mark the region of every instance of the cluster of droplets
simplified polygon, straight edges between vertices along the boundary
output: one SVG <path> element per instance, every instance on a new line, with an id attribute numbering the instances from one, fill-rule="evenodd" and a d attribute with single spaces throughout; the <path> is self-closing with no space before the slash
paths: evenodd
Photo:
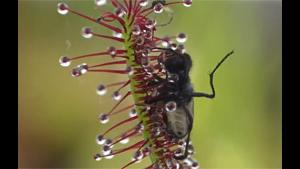
<path id="1" fill-rule="evenodd" d="M 131 1 L 135 3 L 121 5 L 118 0 L 111 0 L 114 7 L 114 11 L 104 13 L 100 18 L 94 19 L 70 9 L 68 5 L 64 3 L 58 3 L 57 10 L 59 14 L 64 15 L 72 13 L 101 25 L 112 30 L 112 36 L 109 36 L 95 33 L 90 27 L 83 27 L 81 31 L 82 37 L 86 38 L 99 37 L 124 43 L 127 40 L 132 43 L 131 47 L 134 52 L 134 56 L 130 56 L 128 49 L 118 49 L 113 46 L 108 47 L 105 51 L 74 57 L 70 57 L 66 55 L 62 56 L 59 60 L 60 65 L 64 67 L 69 67 L 72 61 L 79 59 L 105 55 L 109 56 L 114 60 L 118 58 L 126 59 L 89 66 L 87 63 L 78 64 L 72 71 L 72 76 L 78 77 L 89 72 L 101 72 L 122 74 L 126 74 L 130 79 L 122 82 L 107 84 L 99 84 L 96 89 L 96 93 L 100 96 L 104 96 L 110 88 L 118 86 L 118 88 L 111 93 L 112 99 L 118 103 L 108 112 L 100 113 L 98 119 L 101 124 L 109 123 L 110 117 L 122 112 L 128 112 L 128 118 L 114 125 L 110 128 L 96 137 L 96 141 L 98 145 L 102 146 L 102 150 L 93 156 L 96 161 L 100 161 L 102 158 L 111 159 L 117 154 L 130 150 L 134 150 L 132 157 L 132 162 L 122 168 L 124 168 L 130 164 L 140 162 L 144 157 L 151 156 L 151 152 L 161 157 L 151 165 L 151 168 L 178 168 L 185 167 L 195 169 L 199 167 L 198 164 L 191 156 L 194 152 L 191 143 L 188 150 L 189 156 L 181 162 L 172 158 L 177 155 L 181 155 L 185 150 L 184 142 L 180 146 L 181 139 L 174 138 L 167 132 L 168 128 L 164 120 L 165 113 L 174 113 L 178 106 L 175 101 L 169 101 L 163 105 L 155 104 L 148 104 L 142 103 L 149 97 L 154 98 L 162 94 L 163 84 L 153 87 L 152 82 L 159 83 L 155 77 L 156 75 L 166 79 L 170 83 L 175 83 L 179 80 L 177 74 L 168 74 L 163 64 L 164 60 L 168 57 L 165 51 L 155 49 L 160 46 L 183 54 L 185 51 L 184 44 L 188 38 L 184 33 L 180 33 L 176 36 L 172 37 L 157 38 L 154 34 L 157 28 L 157 21 L 148 17 L 151 13 L 160 14 L 164 12 L 165 7 L 173 4 L 180 3 L 187 7 L 191 6 L 193 0 L 183 0 L 167 3 L 166 0 L 154 0 L 151 4 L 149 0 Z M 114 145 L 118 143 L 123 144 L 128 144 L 132 136 L 142 135 L 146 130 L 151 137 L 140 141 L 126 148 L 117 150 L 113 150 Z M 139 120 L 139 122 L 134 127 L 122 133 L 114 138 L 109 137 L 108 133 L 122 125 Z M 138 93 L 145 95 L 132 105 L 116 110 L 120 103 L 130 95 Z M 117 64 L 126 64 L 126 68 L 122 70 L 95 69 L 95 68 Z M 134 80 L 136 84 L 136 90 L 132 91 L 129 88 L 127 93 L 122 97 L 121 90 L 130 84 Z M 107 0 L 94 0 L 97 7 L 107 4 Z M 115 21 L 119 22 L 124 30 L 109 24 Z M 128 24 L 126 20 L 128 18 L 130 24 L 130 33 L 126 32 Z M 128 17 L 130 14 L 134 16 L 132 22 Z M 128 64 L 128 60 L 134 61 L 133 65 Z M 149 120 L 142 120 L 143 117 L 149 118 Z M 126 35 L 130 35 L 129 39 L 125 39 Z M 138 2 L 137 6 L 131 6 Z"/>

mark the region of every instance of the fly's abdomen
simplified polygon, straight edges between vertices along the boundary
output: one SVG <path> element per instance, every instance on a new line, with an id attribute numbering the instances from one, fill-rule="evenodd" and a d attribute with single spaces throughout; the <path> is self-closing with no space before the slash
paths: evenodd
<path id="1" fill-rule="evenodd" d="M 167 112 L 168 126 L 168 130 L 174 135 L 178 138 L 182 138 L 186 136 L 189 131 L 188 125 L 188 121 L 189 121 L 185 111 L 183 108 L 184 107 L 178 107 L 176 111 L 174 112 Z"/>

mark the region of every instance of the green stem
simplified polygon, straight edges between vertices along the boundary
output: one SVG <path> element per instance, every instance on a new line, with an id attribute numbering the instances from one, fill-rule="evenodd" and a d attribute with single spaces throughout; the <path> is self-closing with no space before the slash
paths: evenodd
<path id="1" fill-rule="evenodd" d="M 127 66 L 129 66 L 133 68 L 136 67 L 134 68 L 142 67 L 135 62 L 135 57 L 134 53 L 133 44 L 131 41 L 130 34 L 132 30 L 131 26 L 129 26 L 130 20 L 126 20 L 126 22 L 125 26 L 127 30 L 128 31 L 123 34 L 125 40 L 124 44 L 127 51 L 128 60 L 127 61 Z M 154 145 L 152 140 L 151 137 L 150 129 L 149 129 L 146 124 L 147 116 L 146 118 L 142 112 L 143 106 L 136 106 L 136 111 L 138 115 L 139 120 L 141 121 L 144 126 L 143 136 L 145 140 L 149 140 L 147 144 L 148 145 Z M 134 102 L 134 103 L 138 103 L 139 99 L 140 98 L 145 96 L 145 94 L 136 93 L 137 88 L 135 86 L 139 84 L 139 82 L 134 79 L 134 75 L 129 75 L 130 83 L 131 94 L 133 98 Z M 150 158 L 152 162 L 153 162 L 157 161 L 158 157 L 156 153 L 155 154 L 155 149 L 152 147 L 151 146 Z"/>

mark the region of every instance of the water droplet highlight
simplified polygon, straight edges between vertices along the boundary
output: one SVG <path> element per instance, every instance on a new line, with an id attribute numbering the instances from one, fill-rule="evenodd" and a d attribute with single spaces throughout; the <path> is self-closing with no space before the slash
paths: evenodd
<path id="1" fill-rule="evenodd" d="M 168 74 L 168 79 L 167 77 L 168 82 L 174 83 L 178 81 L 179 80 L 179 76 L 176 74 Z"/>
<path id="2" fill-rule="evenodd" d="M 156 3 L 158 4 L 154 5 L 153 9 L 155 13 L 157 13 L 158 14 L 163 12 L 164 8 L 163 4 L 161 3 Z"/>
<path id="3" fill-rule="evenodd" d="M 59 62 L 62 67 L 66 67 L 70 66 L 71 62 L 71 59 L 66 56 L 61 56 L 59 60 Z"/>
<path id="4" fill-rule="evenodd" d="M 175 101 L 170 101 L 166 103 L 165 106 L 165 110 L 168 112 L 172 112 L 176 111 L 177 107 L 177 105 Z"/>
<path id="5" fill-rule="evenodd" d="M 106 4 L 108 2 L 105 0 L 95 0 L 95 4 L 98 6 L 102 6 Z"/>
<path id="6" fill-rule="evenodd" d="M 88 27 L 83 27 L 82 30 L 81 35 L 85 38 L 90 38 L 94 35 L 92 33 L 92 29 Z"/>
<path id="7" fill-rule="evenodd" d="M 95 153 L 94 158 L 96 161 L 100 161 L 102 159 L 100 154 L 96 154 Z"/>
<path id="8" fill-rule="evenodd" d="M 96 139 L 97 144 L 102 145 L 104 144 L 106 140 L 103 135 L 98 135 Z"/>
<path id="9" fill-rule="evenodd" d="M 112 46 L 108 48 L 107 51 L 112 57 L 116 56 L 117 51 L 115 47 Z"/>
<path id="10" fill-rule="evenodd" d="M 100 84 L 97 88 L 96 93 L 101 96 L 106 94 L 107 90 L 106 87 L 102 84 Z"/>
<path id="11" fill-rule="evenodd" d="M 148 2 L 148 0 L 140 0 L 140 1 L 139 5 L 143 7 L 147 6 Z"/>
<path id="12" fill-rule="evenodd" d="M 123 9 L 119 8 L 118 7 L 115 11 L 115 13 L 118 17 L 122 18 L 126 13 Z"/>
<path id="13" fill-rule="evenodd" d="M 84 64 L 78 65 L 78 69 L 79 69 L 81 74 L 84 74 L 88 72 L 88 65 L 86 63 L 82 63 Z"/>
<path id="14" fill-rule="evenodd" d="M 137 113 L 135 109 L 131 109 L 131 111 L 129 113 L 129 117 L 133 117 L 137 115 Z"/>
<path id="15" fill-rule="evenodd" d="M 68 9 L 68 5 L 64 3 L 58 3 L 58 8 L 57 9 L 58 13 L 62 15 L 66 15 L 69 11 Z"/>
<path id="16" fill-rule="evenodd" d="M 104 156 L 106 156 L 110 154 L 111 154 L 112 151 L 110 146 L 105 145 L 104 147 L 103 145 L 103 149 L 102 152 Z"/>
<path id="17" fill-rule="evenodd" d="M 120 33 L 113 31 L 113 37 L 122 38 L 123 34 L 122 36 L 122 33 Z"/>
<path id="18" fill-rule="evenodd" d="M 145 23 L 145 27 L 149 29 L 152 29 L 155 25 L 155 21 L 148 19 Z"/>
<path id="19" fill-rule="evenodd" d="M 73 77 L 78 77 L 82 75 L 81 72 L 81 70 L 77 67 L 73 69 L 71 73 Z"/>
<path id="20" fill-rule="evenodd" d="M 183 33 L 179 33 L 176 38 L 177 42 L 182 43 L 183 43 L 187 40 L 187 36 Z"/>
<path id="21" fill-rule="evenodd" d="M 138 160 L 138 161 L 142 159 L 143 158 L 143 154 L 142 151 L 138 150 L 140 151 L 136 151 L 133 155 L 133 159 L 131 160 Z"/>
<path id="22" fill-rule="evenodd" d="M 183 0 L 183 5 L 186 7 L 190 7 L 192 4 L 192 0 Z"/>
<path id="23" fill-rule="evenodd" d="M 113 100 L 118 101 L 121 99 L 121 95 L 119 91 L 115 91 L 112 96 L 113 96 Z"/>
<path id="24" fill-rule="evenodd" d="M 122 134 L 122 140 L 119 142 L 122 144 L 127 144 L 129 141 L 129 137 L 126 137 L 125 133 L 123 136 Z"/>
<path id="25" fill-rule="evenodd" d="M 103 113 L 99 116 L 100 123 L 101 122 L 103 124 L 107 123 L 109 120 L 109 118 L 107 114 Z"/>
<path id="26" fill-rule="evenodd" d="M 139 35 L 141 32 L 141 30 L 139 26 L 137 25 L 135 25 L 132 30 L 132 34 L 135 35 Z"/>

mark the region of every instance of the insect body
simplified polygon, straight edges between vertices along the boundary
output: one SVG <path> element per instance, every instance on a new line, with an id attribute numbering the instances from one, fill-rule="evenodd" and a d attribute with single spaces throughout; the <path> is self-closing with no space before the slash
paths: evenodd
<path id="1" fill-rule="evenodd" d="M 166 111 L 165 122 L 167 126 L 167 130 L 168 134 L 174 138 L 179 139 L 186 139 L 186 145 L 184 155 L 173 158 L 180 159 L 185 159 L 188 154 L 187 150 L 189 145 L 190 135 L 193 126 L 194 108 L 193 97 L 205 97 L 211 99 L 215 97 L 215 91 L 213 83 L 213 78 L 214 74 L 219 67 L 233 52 L 228 53 L 216 66 L 213 71 L 209 74 L 210 78 L 210 85 L 212 89 L 212 94 L 201 93 L 199 92 L 194 92 L 190 79 L 189 74 L 190 70 L 192 66 L 192 61 L 190 55 L 185 53 L 183 54 L 168 48 L 156 48 L 154 49 L 164 50 L 165 58 L 162 62 L 165 68 L 166 72 L 166 77 L 165 79 L 158 77 L 157 80 L 159 83 L 164 84 L 163 89 L 158 96 L 151 99 L 147 100 L 147 104 L 148 103 L 162 102 L 166 107 L 167 113 Z"/>

